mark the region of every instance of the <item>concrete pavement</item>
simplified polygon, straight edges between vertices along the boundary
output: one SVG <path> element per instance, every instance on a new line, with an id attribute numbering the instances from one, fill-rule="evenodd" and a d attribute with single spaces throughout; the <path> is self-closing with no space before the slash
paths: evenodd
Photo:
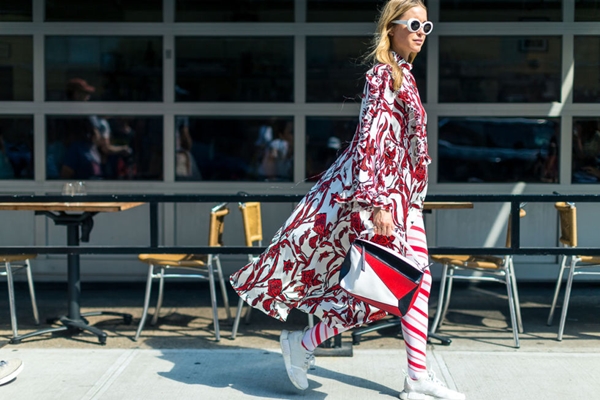
<path id="1" fill-rule="evenodd" d="M 309 372 L 310 388 L 304 392 L 296 390 L 287 379 L 279 349 L 180 349 L 154 350 L 132 349 L 34 349 L 12 350 L 0 349 L 1 358 L 18 357 L 25 361 L 25 369 L 15 381 L 0 387 L 0 398 L 15 400 L 48 399 L 64 400 L 121 399 L 291 399 L 295 398 L 348 400 L 353 399 L 395 398 L 401 388 L 402 363 L 405 358 L 404 350 L 355 350 L 352 358 L 334 357 L 318 357 L 316 366 Z M 468 399 L 521 399 L 526 400 L 551 398 L 588 399 L 598 398 L 597 367 L 600 363 L 600 353 L 559 353 L 448 351 L 433 349 L 430 353 L 430 365 L 448 385 L 465 393 Z"/>
<path id="2" fill-rule="evenodd" d="M 26 367 L 15 381 L 0 387 L 0 399 L 22 400 L 159 399 L 355 399 L 396 398 L 401 388 L 406 359 L 403 342 L 395 330 L 370 333 L 353 350 L 353 357 L 317 357 L 316 365 L 309 373 L 310 388 L 304 392 L 296 390 L 287 378 L 277 341 L 280 328 L 299 329 L 306 323 L 305 314 L 297 313 L 285 324 L 254 312 L 250 326 L 242 324 L 239 337 L 234 341 L 227 339 L 231 326 L 221 313 L 223 340 L 215 343 L 207 300 L 203 294 L 195 298 L 188 287 L 166 293 L 165 304 L 158 326 L 145 329 L 139 342 L 131 341 L 139 316 L 143 287 L 112 289 L 110 299 L 102 287 L 83 288 L 88 310 L 99 308 L 131 312 L 134 316 L 134 326 L 126 326 L 116 318 L 96 317 L 91 321 L 110 335 L 106 346 L 99 346 L 93 336 L 83 334 L 72 337 L 35 337 L 18 345 L 5 344 L 0 350 L 0 358 L 22 358 Z M 547 327 L 545 323 L 551 286 L 521 287 L 521 294 L 525 333 L 521 334 L 521 349 L 512 348 L 512 335 L 507 325 L 507 310 L 501 288 L 460 286 L 456 288 L 447 322 L 439 333 L 452 338 L 451 346 L 430 345 L 428 358 L 430 366 L 447 385 L 465 393 L 468 399 L 486 400 L 567 398 L 587 400 L 597 398 L 600 388 L 596 371 L 600 361 L 600 324 L 597 317 L 600 306 L 595 285 L 588 285 L 574 289 L 565 337 L 562 342 L 555 341 L 557 326 Z M 64 304 L 62 290 L 43 287 L 37 291 L 42 313 L 48 315 Z M 24 332 L 36 328 L 29 324 L 27 295 L 19 295 L 18 300 L 20 321 Z M 10 337 L 9 325 L 1 323 L 0 334 L 4 339 Z M 4 304 L 0 301 L 0 321 L 5 321 Z M 349 333 L 343 341 L 351 342 Z"/>

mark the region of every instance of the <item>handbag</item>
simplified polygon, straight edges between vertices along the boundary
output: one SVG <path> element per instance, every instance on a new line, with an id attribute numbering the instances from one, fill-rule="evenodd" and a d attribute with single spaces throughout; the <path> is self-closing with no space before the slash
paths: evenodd
<path id="1" fill-rule="evenodd" d="M 341 266 L 340 275 L 340 287 L 350 295 L 384 311 L 400 317 L 406 314 L 416 299 L 421 285 L 424 272 L 424 268 L 412 260 L 388 248 L 364 239 L 356 239 L 352 244 Z M 411 252 L 412 248 L 404 240 L 398 236 Z"/>

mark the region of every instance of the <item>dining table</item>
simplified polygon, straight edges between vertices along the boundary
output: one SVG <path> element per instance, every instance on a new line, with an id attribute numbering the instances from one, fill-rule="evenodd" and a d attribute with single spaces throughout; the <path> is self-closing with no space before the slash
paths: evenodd
<path id="1" fill-rule="evenodd" d="M 37 215 L 43 215 L 51 219 L 57 225 L 66 226 L 67 236 L 67 245 L 71 247 L 79 246 L 80 242 L 88 242 L 94 223 L 93 217 L 99 213 L 110 212 L 119 212 L 131 209 L 147 203 L 141 202 L 97 202 L 69 201 L 67 202 L 0 202 L 0 210 L 27 211 L 32 211 Z M 80 267 L 80 257 L 78 253 L 67 253 L 67 265 L 68 273 L 67 282 L 68 310 L 66 315 L 48 319 L 48 323 L 61 325 L 41 329 L 11 338 L 10 343 L 16 344 L 27 338 L 40 335 L 58 332 L 65 332 L 71 335 L 87 331 L 97 336 L 100 343 L 106 344 L 107 334 L 102 330 L 90 325 L 86 317 L 102 315 L 110 315 L 122 317 L 126 325 L 132 322 L 131 314 L 102 311 L 97 311 L 81 313 L 80 308 L 81 290 Z"/>

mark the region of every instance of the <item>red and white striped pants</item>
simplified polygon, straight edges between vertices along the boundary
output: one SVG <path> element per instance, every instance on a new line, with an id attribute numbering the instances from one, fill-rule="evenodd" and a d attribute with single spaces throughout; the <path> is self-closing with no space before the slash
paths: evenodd
<path id="1" fill-rule="evenodd" d="M 429 268 L 426 268 L 421 287 L 416 300 L 405 316 L 401 318 L 402 331 L 406 347 L 408 366 L 408 373 L 411 378 L 415 379 L 427 372 L 426 351 L 428 327 L 428 303 L 432 280 Z M 411 255 L 422 265 L 428 265 L 429 261 L 428 256 L 427 242 L 424 227 L 422 211 L 418 210 L 410 210 L 407 220 L 407 241 L 414 253 Z M 321 321 L 305 333 L 303 340 L 303 346 L 312 352 L 320 343 L 348 329 L 340 328 L 330 328 Z"/>

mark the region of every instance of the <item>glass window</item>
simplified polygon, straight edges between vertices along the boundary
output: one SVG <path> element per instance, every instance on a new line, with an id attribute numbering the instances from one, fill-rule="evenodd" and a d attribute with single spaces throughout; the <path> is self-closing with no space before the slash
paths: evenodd
<path id="1" fill-rule="evenodd" d="M 268 118 L 264 117 L 209 117 L 177 116 L 175 119 L 177 136 L 175 160 L 176 180 L 231 181 L 293 181 L 293 119 L 289 117 Z"/>
<path id="2" fill-rule="evenodd" d="M 294 0 L 238 0 L 226 2 L 219 0 L 176 0 L 176 22 L 294 22 Z"/>
<path id="3" fill-rule="evenodd" d="M 573 97 L 573 102 L 580 102 L 597 103 L 600 99 L 600 36 L 575 36 L 574 41 L 574 74 Z"/>
<path id="4" fill-rule="evenodd" d="M 371 67 L 360 60 L 368 51 L 370 38 L 360 37 L 307 37 L 306 43 L 307 61 L 307 79 L 306 102 L 343 102 L 347 100 L 355 100 L 360 101 L 360 96 L 363 90 L 365 72 Z"/>
<path id="5" fill-rule="evenodd" d="M 73 96 L 74 91 L 87 92 L 90 101 L 162 101 L 162 37 L 148 37 L 80 36 L 47 36 L 45 50 L 46 100 L 79 100 Z"/>
<path id="6" fill-rule="evenodd" d="M 562 21 L 562 0 L 512 0 L 508 2 L 504 1 L 490 0 L 464 1 L 448 0 L 440 0 L 440 21 L 445 22 L 498 22 L 521 21 Z"/>
<path id="7" fill-rule="evenodd" d="M 33 100 L 33 42 L 31 36 L 0 36 L 0 101 L 29 101 Z"/>
<path id="8" fill-rule="evenodd" d="M 101 1 L 61 0 L 45 0 L 46 21 L 53 22 L 162 22 L 162 10 L 163 12 L 162 0 L 135 0 Z"/>
<path id="9" fill-rule="evenodd" d="M 32 21 L 32 0 L 2 0 L 0 3 L 0 22 L 27 22 Z"/>
<path id="10" fill-rule="evenodd" d="M 364 86 L 364 76 L 371 66 L 370 61 L 365 61 L 363 57 L 369 52 L 370 38 L 362 37 L 308 37 L 306 45 L 307 53 L 307 79 L 306 102 L 336 102 L 355 101 L 360 102 Z M 426 102 L 426 48 L 425 45 L 414 62 L 413 74 L 417 82 L 422 101 Z"/>
<path id="11" fill-rule="evenodd" d="M 294 93 L 293 61 L 294 43 L 292 37 L 177 37 L 176 42 L 176 84 L 175 91 L 177 101 L 228 101 L 251 102 L 292 102 Z"/>
<path id="12" fill-rule="evenodd" d="M 448 117 L 440 117 L 439 122 L 438 157 L 438 179 L 440 183 L 451 182 L 490 183 L 511 182 L 554 183 L 558 182 L 559 136 L 560 122 L 558 118 L 526 118 Z"/>
<path id="13" fill-rule="evenodd" d="M 307 181 L 317 181 L 320 177 L 322 173 L 326 171 L 350 143 L 356 130 L 358 121 L 358 117 L 307 117 L 306 122 L 306 173 Z"/>
<path id="14" fill-rule="evenodd" d="M 140 117 L 96 115 L 92 116 L 47 116 L 47 136 L 46 161 L 47 179 L 108 180 L 161 180 L 163 175 L 163 126 L 162 117 Z"/>
<path id="15" fill-rule="evenodd" d="M 385 4 L 386 0 L 307 0 L 307 22 L 372 22 L 376 21 L 379 9 Z"/>
<path id="16" fill-rule="evenodd" d="M 12 116 L 2 115 L 0 118 L 0 179 L 33 179 L 34 175 L 34 162 L 35 158 L 33 152 L 33 116 Z"/>
<path id="17" fill-rule="evenodd" d="M 587 22 L 592 21 L 600 21 L 600 0 L 575 0 L 575 21 Z"/>
<path id="18" fill-rule="evenodd" d="M 482 37 L 440 37 L 439 102 L 504 102 L 508 103 L 560 101 L 561 75 L 561 36 L 486 36 Z"/>
<path id="19" fill-rule="evenodd" d="M 600 182 L 600 118 L 573 118 L 572 159 L 572 183 L 596 183 Z"/>

